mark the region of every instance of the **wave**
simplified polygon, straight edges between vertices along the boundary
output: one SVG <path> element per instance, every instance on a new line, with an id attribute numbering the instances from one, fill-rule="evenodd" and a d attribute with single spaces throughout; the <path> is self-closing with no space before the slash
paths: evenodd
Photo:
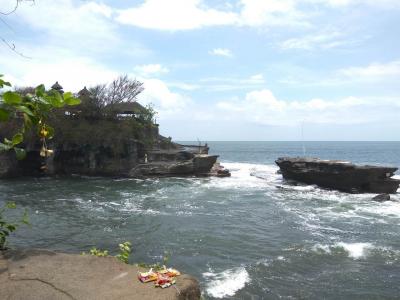
<path id="1" fill-rule="evenodd" d="M 249 189 L 259 189 L 266 188 L 269 184 L 275 186 L 276 184 L 281 182 L 281 175 L 277 174 L 278 167 L 271 165 L 256 164 L 244 163 L 221 163 L 225 168 L 230 170 L 231 174 L 231 177 L 225 178 L 212 178 L 205 186 L 209 188 L 236 189 L 248 188 Z"/>
<path id="2" fill-rule="evenodd" d="M 240 268 L 230 269 L 226 270 L 220 273 L 213 273 L 210 269 L 210 272 L 203 273 L 203 276 L 208 282 L 206 286 L 206 290 L 207 294 L 215 298 L 223 298 L 229 296 L 235 296 L 236 292 L 245 287 L 246 283 L 250 282 L 250 277 L 248 273 L 244 267 L 238 267 Z"/>
<path id="3" fill-rule="evenodd" d="M 316 252 L 321 253 L 331 254 L 339 250 L 344 251 L 347 255 L 349 257 L 358 260 L 356 259 L 361 259 L 366 257 L 371 250 L 376 248 L 373 244 L 369 243 L 351 243 L 339 242 L 332 245 L 324 245 L 318 244 L 314 246 L 312 250 Z"/>

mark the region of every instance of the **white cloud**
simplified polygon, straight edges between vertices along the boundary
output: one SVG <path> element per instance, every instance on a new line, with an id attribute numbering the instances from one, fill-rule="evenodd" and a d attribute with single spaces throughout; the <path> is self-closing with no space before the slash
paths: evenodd
<path id="1" fill-rule="evenodd" d="M 71 0 L 61 0 L 57 1 L 47 0 L 35 1 L 35 5 L 27 5 L 22 2 L 17 10 L 16 15 L 20 19 L 24 21 L 30 28 L 46 32 L 46 39 L 50 38 L 64 43 L 64 47 L 72 46 L 74 44 L 78 44 L 82 48 L 86 45 L 100 46 L 104 47 L 109 43 L 116 40 L 114 32 L 115 26 L 110 19 L 112 12 L 112 8 L 105 5 L 91 1 L 80 4 L 76 4 Z"/>
<path id="2" fill-rule="evenodd" d="M 171 31 L 196 29 L 207 26 L 226 25 L 234 23 L 236 18 L 235 14 L 231 12 L 227 12 L 204 7 L 201 0 L 146 0 L 141 5 L 131 8 L 119 11 L 117 20 L 122 23 L 150 29 L 167 30 Z"/>
<path id="3" fill-rule="evenodd" d="M 265 89 L 254 91 L 247 93 L 244 99 L 236 99 L 229 101 L 222 101 L 217 103 L 217 107 L 226 118 L 231 120 L 240 119 L 247 122 L 267 125 L 288 126 L 296 126 L 305 120 L 307 123 L 322 124 L 358 124 L 381 121 L 389 116 L 400 113 L 400 106 L 392 99 L 379 99 L 377 105 L 377 99 L 372 99 L 349 97 L 335 101 L 330 101 L 322 99 L 312 99 L 308 101 L 286 101 L 278 99 L 275 96 L 270 90 Z"/>
<path id="4" fill-rule="evenodd" d="M 325 31 L 319 33 L 307 35 L 297 38 L 291 38 L 279 43 L 280 48 L 284 50 L 299 49 L 305 50 L 326 49 L 330 49 L 349 45 L 355 43 L 355 41 L 347 39 L 344 34 L 340 31 Z"/>
<path id="5" fill-rule="evenodd" d="M 168 82 L 168 86 L 177 88 L 183 90 L 188 91 L 192 91 L 197 90 L 201 88 L 201 86 L 197 84 L 185 83 L 187 82 L 171 81 L 173 82 Z"/>
<path id="6" fill-rule="evenodd" d="M 219 56 L 229 57 L 229 58 L 233 57 L 233 54 L 231 50 L 230 49 L 222 48 L 216 48 L 210 51 L 209 52 L 210 55 Z"/>
<path id="7" fill-rule="evenodd" d="M 364 66 L 352 66 L 342 69 L 338 69 L 328 72 L 321 72 L 313 73 L 306 69 L 300 68 L 292 68 L 290 72 L 292 74 L 286 78 L 279 80 L 279 83 L 292 86 L 303 87 L 332 87 L 339 86 L 343 88 L 353 87 L 361 88 L 362 90 L 374 88 L 375 92 L 384 91 L 386 95 L 389 90 L 393 91 L 393 88 L 397 88 L 397 82 L 400 75 L 400 59 L 385 63 L 374 62 Z"/>
<path id="8" fill-rule="evenodd" d="M 198 83 L 202 85 L 203 88 L 209 91 L 216 91 L 220 92 L 227 91 L 247 89 L 253 89 L 261 87 L 265 85 L 265 80 L 263 74 L 256 74 L 247 78 L 233 77 L 212 77 L 200 79 Z"/>
<path id="9" fill-rule="evenodd" d="M 400 8 L 400 4 L 398 0 L 299 0 L 302 1 L 314 3 L 318 3 L 331 6 L 334 7 L 344 7 L 354 5 L 366 5 L 383 8 Z"/>
<path id="10" fill-rule="evenodd" d="M 257 82 L 264 83 L 264 75 L 262 74 L 254 74 L 256 75 L 252 75 L 250 78 L 251 81 Z"/>
<path id="11" fill-rule="evenodd" d="M 306 27 L 312 27 L 311 22 L 308 20 L 317 12 L 304 9 L 304 4 L 315 4 L 340 9 L 352 6 L 356 6 L 366 5 L 381 8 L 400 8 L 400 2 L 396 0 L 279 0 L 238 0 L 235 4 L 227 3 L 224 5 L 215 5 L 214 8 L 206 4 L 204 0 L 144 0 L 141 4 L 130 8 L 118 10 L 116 20 L 121 23 L 149 29 L 171 31 L 190 30 L 213 26 L 234 26 L 265 27 L 279 26 Z"/>
<path id="12" fill-rule="evenodd" d="M 347 77 L 350 77 L 356 80 L 364 80 L 362 79 L 375 80 L 384 79 L 388 77 L 400 76 L 400 60 L 396 60 L 398 61 L 393 61 L 385 64 L 381 63 L 373 63 L 365 67 L 352 67 L 340 70 L 338 73 Z"/>
<path id="13" fill-rule="evenodd" d="M 57 48 L 49 47 L 43 47 L 39 48 L 29 48 L 29 52 L 33 58 L 31 59 L 23 59 L 17 56 L 5 57 L 0 57 L 0 63 L 3 72 L 14 79 L 14 85 L 23 86 L 35 86 L 43 83 L 47 87 L 51 86 L 55 81 L 59 81 L 65 89 L 75 92 L 80 90 L 84 86 L 91 86 L 110 81 L 118 76 L 118 72 L 111 70 L 88 57 L 82 56 L 76 56 L 65 50 L 61 50 Z"/>
<path id="14" fill-rule="evenodd" d="M 158 112 L 161 119 L 167 118 L 172 115 L 176 115 L 182 112 L 188 106 L 191 101 L 189 97 L 186 97 L 178 93 L 171 91 L 167 84 L 161 80 L 157 79 L 143 79 L 144 85 L 145 90 L 139 95 L 138 100 L 143 103 L 147 104 L 151 103 L 155 105 L 155 107 Z"/>
<path id="15" fill-rule="evenodd" d="M 144 28 L 151 29 L 172 31 L 197 29 L 205 27 L 214 26 L 280 26 L 284 25 L 297 26 L 302 26 L 306 24 L 304 20 L 304 15 L 297 10 L 295 0 L 239 0 L 240 11 L 234 10 L 231 4 L 226 6 L 229 10 L 224 10 L 211 8 L 206 5 L 203 0 L 145 0 L 141 5 L 118 11 L 117 21 L 122 23 Z"/>
<path id="16" fill-rule="evenodd" d="M 244 26 L 251 26 L 255 27 L 264 26 L 309 26 L 305 19 L 306 16 L 297 9 L 296 5 L 298 1 L 294 0 L 266 0 L 262 1 L 256 0 L 241 0 L 242 9 L 237 18 L 237 25 Z"/>
<path id="17" fill-rule="evenodd" d="M 139 73 L 137 74 L 144 77 L 155 76 L 156 76 L 170 72 L 169 71 L 169 69 L 165 67 L 160 64 L 146 64 L 148 65 L 143 65 L 135 66 L 134 69 L 135 73 Z"/>
<path id="18" fill-rule="evenodd" d="M 77 2 L 70 0 L 53 1 L 49 0 L 41 0 L 31 4 L 21 2 L 16 12 L 8 17 L 11 25 L 17 30 L 25 30 L 33 36 L 32 42 L 22 36 L 15 42 L 18 50 L 33 59 L 24 59 L 10 51 L 9 55 L 0 57 L 1 71 L 14 79 L 15 84 L 31 86 L 43 83 L 47 86 L 52 85 L 57 79 L 68 90 L 77 91 L 85 85 L 89 86 L 110 81 L 121 73 L 102 63 L 103 56 L 117 51 L 118 55 L 133 56 L 146 56 L 149 50 L 134 41 L 125 41 L 120 38 L 116 26 L 112 20 L 113 8 L 95 1 Z M 6 2 L 11 1 L 0 0 L 0 7 Z"/>

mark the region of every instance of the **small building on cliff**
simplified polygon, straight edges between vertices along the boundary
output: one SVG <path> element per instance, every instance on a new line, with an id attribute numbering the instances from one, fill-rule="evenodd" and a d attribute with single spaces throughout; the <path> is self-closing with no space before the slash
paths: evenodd
<path id="1" fill-rule="evenodd" d="M 104 108 L 117 114 L 117 116 L 121 118 L 128 117 L 134 117 L 139 118 L 147 114 L 147 109 L 136 101 L 132 102 L 122 102 L 108 105 Z"/>

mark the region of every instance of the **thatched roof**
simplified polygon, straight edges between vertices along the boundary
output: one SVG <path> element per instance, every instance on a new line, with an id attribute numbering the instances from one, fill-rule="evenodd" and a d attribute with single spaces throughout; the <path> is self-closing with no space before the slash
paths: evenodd
<path id="1" fill-rule="evenodd" d="M 91 95 L 90 91 L 86 88 L 86 85 L 83 89 L 78 92 L 79 97 L 90 97 Z"/>
<path id="2" fill-rule="evenodd" d="M 57 91 L 59 91 L 63 90 L 63 88 L 58 82 L 57 80 L 56 83 L 51 86 L 51 88 Z"/>
<path id="3" fill-rule="evenodd" d="M 114 111 L 121 114 L 139 114 L 145 112 L 147 109 L 143 106 L 137 102 L 136 101 L 134 102 L 123 102 L 115 104 L 111 104 L 106 107 L 108 107 Z"/>

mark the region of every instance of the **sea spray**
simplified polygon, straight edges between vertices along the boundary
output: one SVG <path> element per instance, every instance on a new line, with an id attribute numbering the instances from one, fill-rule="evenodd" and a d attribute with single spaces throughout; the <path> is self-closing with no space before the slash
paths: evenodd
<path id="1" fill-rule="evenodd" d="M 240 268 L 230 269 L 226 270 L 220 273 L 207 272 L 202 274 L 208 282 L 206 289 L 207 293 L 211 296 L 217 298 L 223 298 L 229 296 L 234 296 L 237 291 L 245 287 L 246 283 L 250 282 L 250 277 L 248 273 L 244 267 L 238 267 Z"/>

